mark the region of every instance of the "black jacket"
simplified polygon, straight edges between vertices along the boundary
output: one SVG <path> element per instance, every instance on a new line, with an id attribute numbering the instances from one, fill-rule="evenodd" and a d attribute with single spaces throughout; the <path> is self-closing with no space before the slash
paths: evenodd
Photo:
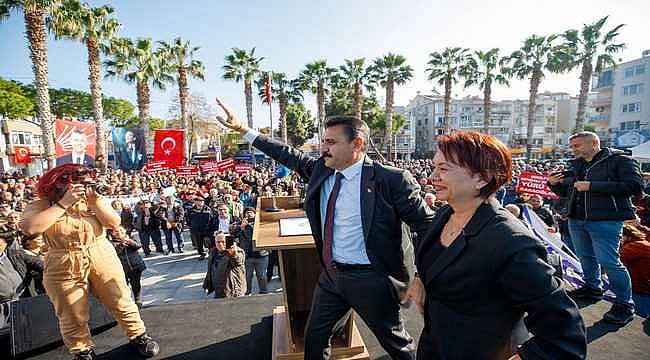
<path id="1" fill-rule="evenodd" d="M 415 232 L 424 233 L 432 221 L 433 215 L 419 195 L 420 187 L 409 172 L 377 163 L 366 157 L 362 166 L 360 196 L 362 227 L 367 255 L 374 269 L 380 273 L 404 282 L 409 279 L 407 267 L 413 265 L 405 263 L 402 242 L 402 221 L 406 222 Z M 322 252 L 323 241 L 321 232 L 320 195 L 321 184 L 334 173 L 333 169 L 326 167 L 323 158 L 313 158 L 289 146 L 260 135 L 252 142 L 254 146 L 277 161 L 293 170 L 308 182 L 304 207 L 309 220 L 318 253 L 323 265 Z"/>
<path id="2" fill-rule="evenodd" d="M 459 237 L 433 261 L 423 255 L 428 248 L 434 245 L 453 211 L 449 206 L 442 207 L 437 213 L 431 229 L 418 244 L 415 260 L 420 277 L 426 287 L 425 327 L 421 336 L 421 344 L 428 349 L 426 359 L 508 359 L 518 344 L 511 338 L 515 332 L 522 333 L 522 317 L 527 328 L 534 336 L 524 344 L 518 351 L 523 359 L 582 359 L 586 357 L 586 345 L 585 328 L 577 307 L 564 291 L 559 280 L 553 277 L 554 268 L 547 263 L 547 252 L 541 242 L 519 221 L 493 199 L 479 207 Z"/>
<path id="3" fill-rule="evenodd" d="M 638 162 L 619 150 L 604 148 L 588 163 L 582 158 L 576 159 L 570 169 L 574 176 L 565 178 L 561 183 L 554 185 L 549 184 L 550 189 L 561 197 L 568 197 L 568 218 L 588 220 L 627 220 L 635 218 L 635 209 L 632 204 L 631 197 L 642 192 L 643 188 L 643 179 Z M 576 191 L 573 185 L 576 181 L 590 181 L 590 189 L 585 192 Z"/>
<path id="4" fill-rule="evenodd" d="M 194 207 L 187 211 L 187 215 L 186 217 L 191 233 L 203 235 L 209 234 L 218 228 L 218 222 L 216 213 L 208 206 L 204 205 L 200 210 Z"/>

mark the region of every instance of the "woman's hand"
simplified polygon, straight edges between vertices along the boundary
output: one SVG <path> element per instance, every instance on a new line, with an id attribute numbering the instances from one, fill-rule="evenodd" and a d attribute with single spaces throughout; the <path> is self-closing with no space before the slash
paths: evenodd
<path id="1" fill-rule="evenodd" d="M 401 303 L 405 303 L 410 300 L 413 300 L 416 306 L 417 311 L 422 314 L 424 313 L 424 304 L 426 295 L 424 286 L 420 278 L 416 276 L 411 281 L 407 290 L 405 297 Z"/>
<path id="2" fill-rule="evenodd" d="M 67 208 L 74 204 L 78 201 L 86 197 L 86 190 L 84 184 L 73 184 L 68 186 L 68 190 L 66 191 L 64 195 L 58 202 L 58 203 Z"/>
<path id="3" fill-rule="evenodd" d="M 100 195 L 96 192 L 94 188 L 90 186 L 89 186 L 85 188 L 85 195 L 87 203 L 89 207 L 93 207 L 97 205 L 97 201 L 100 197 Z"/>

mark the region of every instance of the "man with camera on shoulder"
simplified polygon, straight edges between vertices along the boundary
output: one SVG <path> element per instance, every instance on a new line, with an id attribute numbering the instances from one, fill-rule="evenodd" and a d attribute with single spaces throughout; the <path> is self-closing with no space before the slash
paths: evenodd
<path id="1" fill-rule="evenodd" d="M 620 261 L 619 248 L 622 233 L 623 221 L 635 218 L 635 209 L 631 202 L 631 197 L 642 191 L 643 181 L 638 162 L 619 150 L 600 147 L 600 140 L 596 133 L 584 131 L 572 135 L 569 139 L 570 146 L 576 157 L 569 171 L 551 173 L 548 183 L 552 191 L 562 197 L 568 197 L 568 222 L 570 234 L 583 269 L 585 285 L 568 293 L 573 299 L 600 300 L 604 296 L 601 284 L 601 266 L 605 268 L 608 275 L 610 288 L 615 295 L 614 305 L 604 316 L 604 320 L 622 326 L 633 319 L 634 311 L 629 273 Z"/>

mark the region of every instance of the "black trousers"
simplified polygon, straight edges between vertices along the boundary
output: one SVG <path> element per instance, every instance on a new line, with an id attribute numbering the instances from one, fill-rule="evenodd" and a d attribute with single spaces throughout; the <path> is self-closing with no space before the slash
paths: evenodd
<path id="1" fill-rule="evenodd" d="M 132 271 L 132 272 L 125 273 L 127 282 L 131 287 L 134 297 L 135 301 L 140 301 L 141 291 L 141 281 L 142 271 Z"/>
<path id="2" fill-rule="evenodd" d="M 199 255 L 206 255 L 206 247 L 208 251 L 214 246 L 214 241 L 212 237 L 208 234 L 204 234 L 191 232 L 191 240 L 193 244 L 196 248 Z"/>
<path id="3" fill-rule="evenodd" d="M 314 292 L 310 316 L 305 329 L 305 354 L 304 359 L 313 360 L 329 359 L 331 352 L 330 346 L 332 334 L 339 330 L 351 309 L 355 310 L 372 331 L 380 344 L 392 359 L 414 359 L 415 344 L 413 339 L 406 330 L 400 314 L 400 308 L 397 292 L 387 277 L 371 269 L 366 270 L 332 270 L 330 277 L 326 276 L 325 272 L 321 273 L 318 283 Z"/>

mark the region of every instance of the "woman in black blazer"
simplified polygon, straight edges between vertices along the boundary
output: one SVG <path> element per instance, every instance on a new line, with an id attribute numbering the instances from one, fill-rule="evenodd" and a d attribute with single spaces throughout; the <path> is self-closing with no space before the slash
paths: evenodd
<path id="1" fill-rule="evenodd" d="M 474 132 L 458 132 L 439 138 L 434 163 L 433 180 L 437 198 L 448 203 L 438 211 L 430 229 L 416 246 L 416 265 L 421 282 L 409 289 L 409 295 L 424 313 L 425 325 L 418 347 L 417 359 L 581 359 L 586 357 L 585 328 L 576 305 L 566 294 L 559 279 L 553 277 L 554 268 L 548 265 L 545 247 L 513 216 L 498 204 L 492 195 L 512 178 L 511 156 L 508 148 L 495 137 Z M 513 334 L 526 334 L 523 324 L 533 336 L 525 342 L 516 340 Z"/>

